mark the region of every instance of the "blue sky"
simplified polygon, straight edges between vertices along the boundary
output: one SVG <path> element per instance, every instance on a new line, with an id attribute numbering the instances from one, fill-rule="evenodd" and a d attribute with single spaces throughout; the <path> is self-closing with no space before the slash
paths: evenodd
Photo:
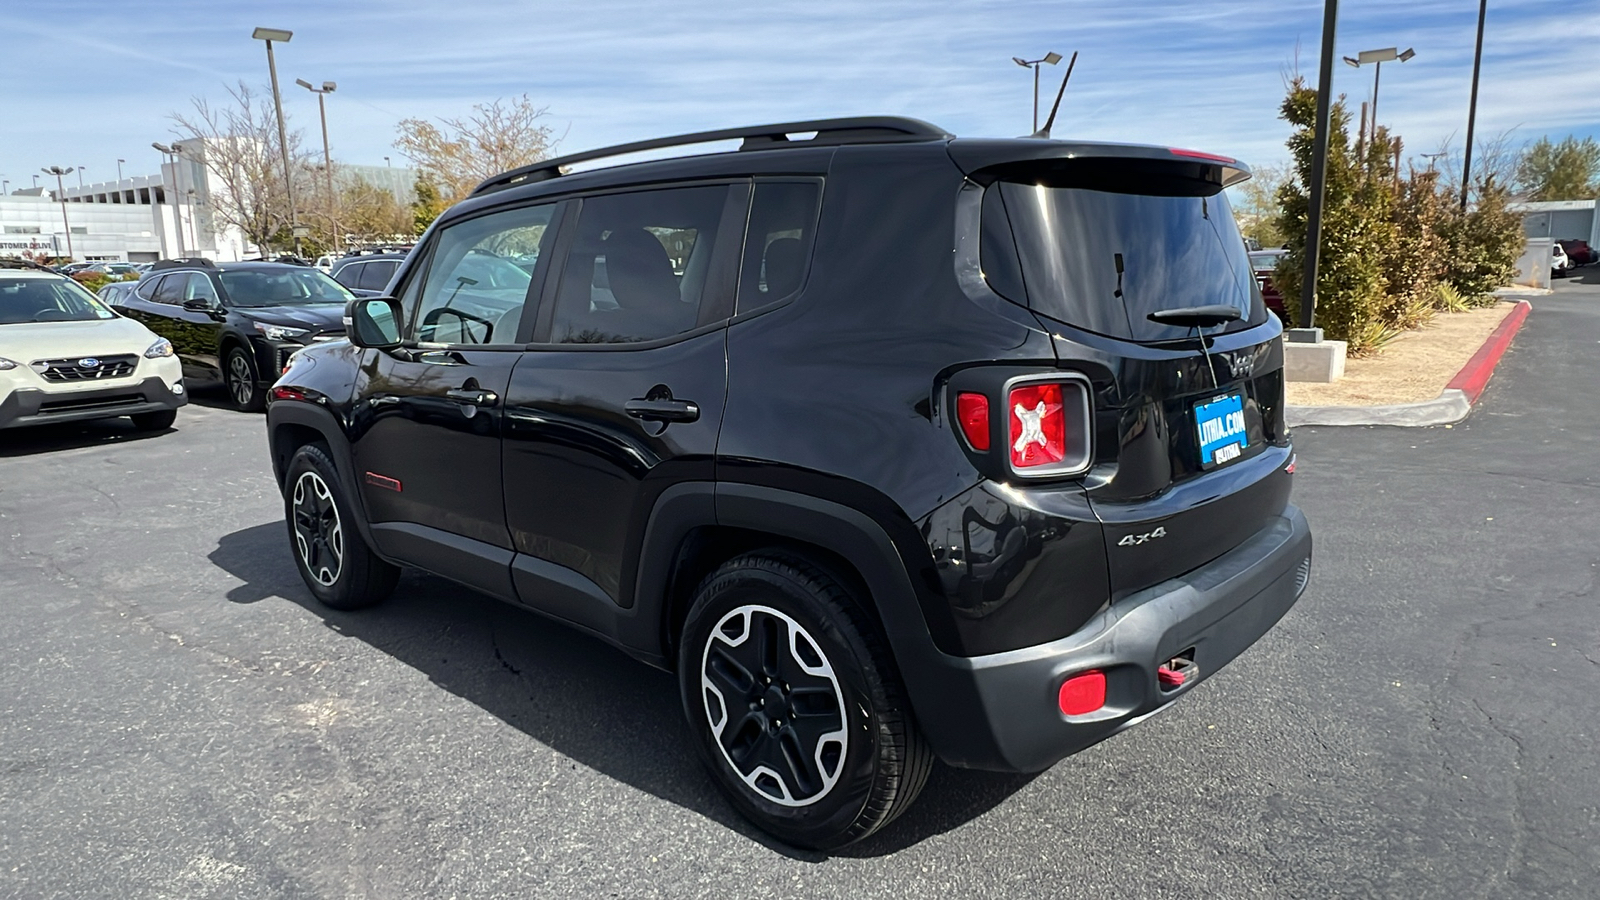
<path id="1" fill-rule="evenodd" d="M 1029 129 L 1032 78 L 1011 56 L 1081 52 L 1055 131 L 1057 136 L 1172 144 L 1231 154 L 1256 164 L 1282 162 L 1287 128 L 1275 117 L 1286 74 L 1297 69 L 1315 81 L 1323 5 L 1289 0 L 1098 2 L 1018 0 L 959 2 L 763 2 L 595 0 L 573 3 L 501 0 L 221 3 L 211 0 L 69 0 L 27 5 L 7 1 L 0 55 L 0 171 L 15 189 L 45 165 L 86 165 L 88 182 L 114 177 L 119 156 L 127 174 L 153 173 L 160 160 L 149 144 L 173 138 L 169 116 L 198 94 L 219 100 L 233 81 L 267 82 L 264 48 L 249 35 L 256 24 L 294 30 L 293 42 L 276 47 L 286 112 L 318 150 L 316 100 L 293 80 L 339 82 L 328 104 L 334 157 L 358 164 L 403 163 L 392 144 L 398 119 L 463 114 L 472 104 L 525 92 L 544 106 L 567 151 L 685 131 L 826 116 L 887 113 L 917 116 L 964 135 L 1017 135 Z M 1600 132 L 1600 2 L 1490 0 L 1478 125 L 1480 137 L 1515 127 L 1515 139 Z M 1476 0 L 1344 0 L 1337 51 L 1414 46 L 1415 60 L 1385 66 L 1379 113 L 1419 153 L 1465 134 Z M 1334 87 L 1358 104 L 1371 90 L 1371 71 L 1338 64 Z M 1066 63 L 1045 70 L 1041 94 L 1052 95 Z"/>

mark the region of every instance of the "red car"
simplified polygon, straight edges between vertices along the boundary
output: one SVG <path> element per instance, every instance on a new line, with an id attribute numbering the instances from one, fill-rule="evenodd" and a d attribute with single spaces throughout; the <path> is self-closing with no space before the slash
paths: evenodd
<path id="1" fill-rule="evenodd" d="M 1288 315 L 1282 294 L 1273 283 L 1273 277 L 1277 261 L 1289 251 L 1282 249 L 1250 251 L 1249 256 L 1254 274 L 1267 308 L 1276 314 L 1283 321 L 1288 322 Z"/>
<path id="2" fill-rule="evenodd" d="M 1572 265 L 1577 266 L 1587 265 L 1600 260 L 1600 254 L 1585 241 L 1576 239 L 1563 239 L 1556 242 L 1564 249 Z"/>

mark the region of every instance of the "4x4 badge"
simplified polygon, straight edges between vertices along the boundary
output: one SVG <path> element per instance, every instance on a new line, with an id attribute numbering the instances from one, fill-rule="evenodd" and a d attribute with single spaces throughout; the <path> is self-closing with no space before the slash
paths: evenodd
<path id="1" fill-rule="evenodd" d="M 1152 531 L 1137 535 L 1132 534 L 1126 535 L 1118 541 L 1118 546 L 1134 546 L 1148 542 L 1148 541 L 1165 537 L 1167 533 L 1163 526 L 1159 526 Z"/>

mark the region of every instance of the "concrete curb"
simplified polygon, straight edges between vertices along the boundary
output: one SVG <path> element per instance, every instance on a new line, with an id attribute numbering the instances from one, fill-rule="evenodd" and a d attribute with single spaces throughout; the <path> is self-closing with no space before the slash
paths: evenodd
<path id="1" fill-rule="evenodd" d="M 1306 425 L 1335 426 L 1360 425 L 1384 425 L 1415 427 L 1453 424 L 1466 418 L 1474 404 L 1481 396 L 1495 368 L 1531 310 L 1531 304 L 1522 299 L 1484 342 L 1463 368 L 1454 376 L 1440 396 L 1432 400 L 1406 404 L 1362 406 L 1287 407 L 1286 418 L 1291 427 Z"/>

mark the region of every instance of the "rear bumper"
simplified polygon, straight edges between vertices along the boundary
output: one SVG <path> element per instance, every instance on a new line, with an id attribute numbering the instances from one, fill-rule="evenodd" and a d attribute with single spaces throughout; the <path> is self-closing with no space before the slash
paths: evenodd
<path id="1" fill-rule="evenodd" d="M 13 391 L 0 402 L 0 429 L 107 418 L 176 409 L 186 404 L 188 396 L 180 379 L 170 383 L 159 376 L 151 376 L 131 384 L 88 391 L 45 391 L 32 388 L 22 388 Z"/>
<path id="2" fill-rule="evenodd" d="M 1312 537 L 1305 516 L 1292 504 L 1267 526 L 1226 555 L 1202 567 L 1118 601 L 1073 634 L 1050 643 L 973 658 L 941 655 L 939 680 L 954 689 L 937 709 L 917 709 L 924 730 L 941 758 L 960 766 L 1001 771 L 1034 772 L 1130 727 L 1182 697 L 1253 644 L 1287 612 L 1303 591 L 1309 577 Z M 1089 714 L 1068 717 L 1059 710 L 1058 691 L 1067 677 L 1093 669 L 1106 674 L 1106 706 Z M 1168 660 L 1192 648 L 1195 665 L 1179 688 L 1163 690 L 1156 669 Z"/>

